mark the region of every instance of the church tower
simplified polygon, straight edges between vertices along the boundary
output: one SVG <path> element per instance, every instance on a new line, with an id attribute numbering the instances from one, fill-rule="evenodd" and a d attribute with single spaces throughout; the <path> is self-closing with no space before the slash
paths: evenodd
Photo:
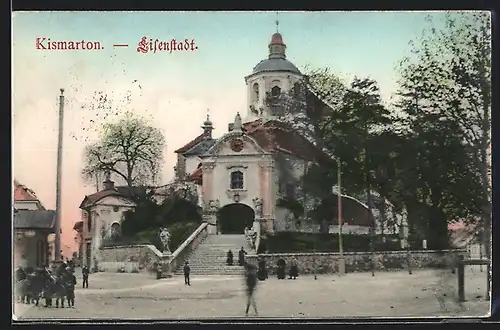
<path id="1" fill-rule="evenodd" d="M 290 91 L 303 76 L 297 67 L 286 58 L 286 45 L 283 40 L 283 38 L 278 29 L 280 21 L 276 21 L 276 32 L 272 36 L 268 48 L 269 53 L 268 58 L 261 61 L 254 67 L 252 73 L 245 78 L 247 89 L 248 106 L 247 115 L 243 122 L 253 121 L 260 118 L 265 119 L 270 119 L 275 118 L 278 114 L 275 109 L 266 102 L 267 96 L 276 97 L 282 93 Z"/>

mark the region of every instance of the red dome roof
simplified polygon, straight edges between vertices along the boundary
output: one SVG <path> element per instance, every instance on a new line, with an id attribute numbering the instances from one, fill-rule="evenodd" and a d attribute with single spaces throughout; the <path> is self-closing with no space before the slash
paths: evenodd
<path id="1" fill-rule="evenodd" d="M 279 33 L 274 33 L 272 36 L 271 40 L 271 44 L 277 44 L 275 43 L 282 44 L 283 44 L 282 35 Z"/>

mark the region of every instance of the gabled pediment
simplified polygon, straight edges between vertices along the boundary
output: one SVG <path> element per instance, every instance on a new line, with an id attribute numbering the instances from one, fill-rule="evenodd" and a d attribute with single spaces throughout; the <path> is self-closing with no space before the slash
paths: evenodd
<path id="1" fill-rule="evenodd" d="M 219 139 L 212 148 L 209 149 L 205 155 L 205 156 L 224 155 L 238 155 L 261 154 L 266 154 L 267 152 L 259 146 L 257 142 L 252 138 L 245 134 L 239 133 L 229 133 Z"/>

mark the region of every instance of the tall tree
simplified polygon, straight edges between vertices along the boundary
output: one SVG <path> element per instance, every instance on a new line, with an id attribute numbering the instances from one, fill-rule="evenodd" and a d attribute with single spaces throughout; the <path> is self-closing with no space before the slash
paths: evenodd
<path id="1" fill-rule="evenodd" d="M 88 179 L 97 174 L 109 171 L 120 178 L 130 187 L 143 184 L 154 184 L 158 177 L 163 160 L 163 153 L 165 145 L 165 140 L 162 132 L 158 129 L 150 125 L 142 118 L 137 117 L 130 113 L 126 113 L 125 117 L 116 122 L 104 125 L 98 142 L 88 145 L 85 150 L 85 167 L 82 172 L 83 177 Z"/>
<path id="2" fill-rule="evenodd" d="M 413 54 L 402 61 L 400 68 L 401 77 L 400 86 L 402 102 L 398 107 L 408 114 L 411 128 L 421 139 L 420 146 L 416 145 L 416 160 L 422 171 L 426 170 L 426 185 L 421 184 L 419 189 L 422 201 L 428 197 L 431 202 L 427 204 L 435 218 L 437 210 L 458 210 L 456 204 L 460 198 L 464 203 L 462 208 L 470 211 L 467 218 L 471 219 L 474 212 L 482 218 L 485 245 L 490 253 L 491 204 L 490 163 L 491 65 L 491 41 L 490 18 L 488 13 L 449 13 L 445 19 L 443 28 L 436 28 L 433 21 L 429 19 L 429 28 L 424 31 L 421 39 L 413 42 Z M 443 173 L 447 173 L 446 180 L 453 185 L 439 187 L 436 182 L 444 184 Z M 469 193 L 465 199 L 453 191 L 460 191 L 459 182 L 463 193 Z M 452 166 L 462 168 L 462 172 L 450 170 Z M 480 210 L 475 210 L 477 197 L 479 197 Z M 475 182 L 479 184 L 479 190 L 473 187 Z M 454 149 L 455 157 L 448 151 Z M 436 178 L 439 172 L 441 179 Z"/>

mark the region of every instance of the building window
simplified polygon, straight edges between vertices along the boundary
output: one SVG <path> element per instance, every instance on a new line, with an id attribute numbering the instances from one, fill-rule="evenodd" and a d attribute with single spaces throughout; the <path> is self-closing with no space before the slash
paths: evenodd
<path id="1" fill-rule="evenodd" d="M 271 91 L 271 95 L 272 97 L 276 97 L 280 96 L 281 92 L 281 90 L 279 86 L 276 86 L 272 87 Z"/>
<path id="2" fill-rule="evenodd" d="M 259 87 L 258 83 L 254 83 L 253 86 L 253 102 L 257 102 L 259 99 Z"/>
<path id="3" fill-rule="evenodd" d="M 118 212 L 119 210 L 119 206 L 115 206 L 117 205 L 113 206 L 113 210 L 114 212 Z"/>
<path id="4" fill-rule="evenodd" d="M 91 212 L 88 212 L 87 222 L 87 226 L 88 232 L 91 232 L 92 230 L 92 217 Z"/>
<path id="5" fill-rule="evenodd" d="M 233 189 L 243 189 L 243 173 L 240 171 L 233 171 L 235 172 L 231 172 L 230 184 L 230 188 Z"/>

